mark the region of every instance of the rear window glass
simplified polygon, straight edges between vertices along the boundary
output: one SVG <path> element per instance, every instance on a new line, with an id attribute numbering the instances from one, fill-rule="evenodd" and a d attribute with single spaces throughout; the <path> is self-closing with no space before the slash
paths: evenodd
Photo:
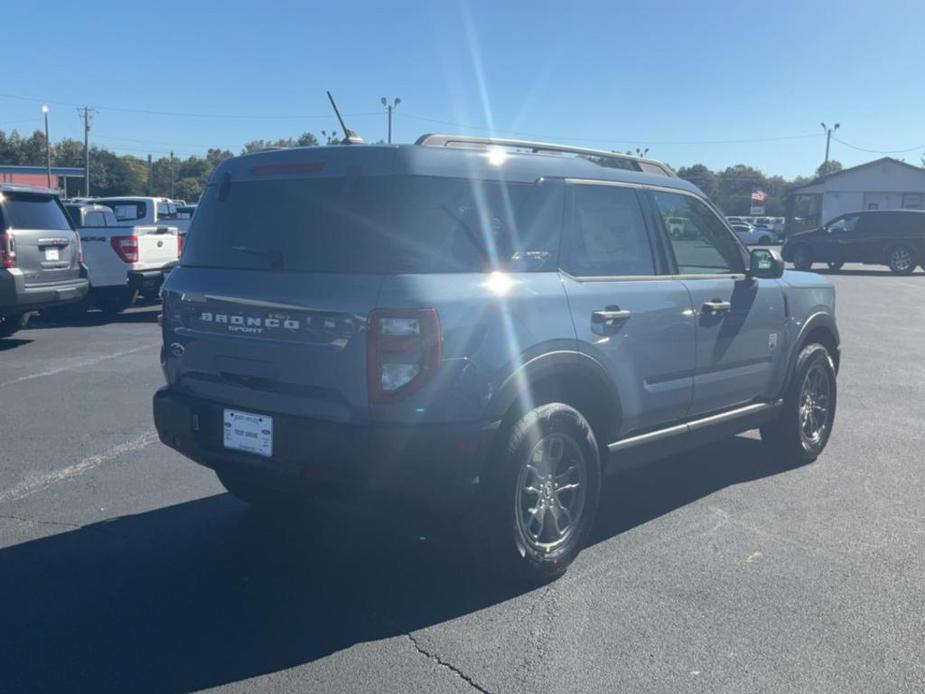
<path id="1" fill-rule="evenodd" d="M 104 201 L 102 200 L 98 203 L 108 207 L 113 210 L 116 220 L 120 221 L 135 221 L 143 219 L 146 215 L 146 203 L 141 201 Z"/>
<path id="2" fill-rule="evenodd" d="M 45 195 L 37 195 L 25 193 L 2 193 L 4 220 L 7 228 L 17 229 L 54 230 L 70 230 L 70 225 L 68 219 L 56 199 Z"/>
<path id="3" fill-rule="evenodd" d="M 199 267 L 357 273 L 417 273 L 476 272 L 502 268 L 514 271 L 555 271 L 562 214 L 561 186 L 556 182 L 514 184 L 491 181 L 419 176 L 354 177 L 232 182 L 227 179 L 207 188 L 197 209 L 183 255 L 182 265 Z"/>

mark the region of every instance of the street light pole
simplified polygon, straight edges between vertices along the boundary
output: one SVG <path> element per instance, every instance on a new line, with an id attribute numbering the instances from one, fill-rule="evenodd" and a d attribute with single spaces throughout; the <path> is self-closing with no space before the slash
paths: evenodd
<path id="1" fill-rule="evenodd" d="M 826 142 L 825 159 L 823 168 L 826 173 L 828 172 L 828 168 L 830 149 L 830 143 L 833 132 L 837 131 L 840 127 L 840 123 L 835 123 L 833 128 L 828 128 L 824 122 L 820 123 L 826 134 Z"/>
<path id="2" fill-rule="evenodd" d="M 389 104 L 386 97 L 381 97 L 381 104 L 386 108 L 388 116 L 388 137 L 387 141 L 390 145 L 392 142 L 392 118 L 393 110 L 401 103 L 401 99 L 397 97 L 394 99 L 392 104 Z"/>
<path id="3" fill-rule="evenodd" d="M 42 110 L 44 117 L 44 121 L 46 144 L 46 164 L 47 186 L 50 190 L 51 187 L 51 156 L 50 147 L 49 130 L 48 115 L 49 109 L 47 105 L 43 105 Z"/>

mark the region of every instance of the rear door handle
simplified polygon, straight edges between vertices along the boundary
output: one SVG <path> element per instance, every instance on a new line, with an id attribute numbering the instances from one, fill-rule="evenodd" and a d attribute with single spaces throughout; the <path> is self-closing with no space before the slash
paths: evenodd
<path id="1" fill-rule="evenodd" d="M 602 310 L 595 311 L 591 313 L 592 331 L 597 334 L 602 335 L 608 334 L 614 331 L 617 323 L 627 320 L 632 316 L 632 311 L 625 309 L 621 309 L 616 306 L 609 306 Z"/>
<path id="2" fill-rule="evenodd" d="M 732 306 L 729 301 L 717 299 L 712 299 L 703 303 L 702 308 L 703 311 L 711 313 L 716 313 L 727 312 L 731 310 Z"/>

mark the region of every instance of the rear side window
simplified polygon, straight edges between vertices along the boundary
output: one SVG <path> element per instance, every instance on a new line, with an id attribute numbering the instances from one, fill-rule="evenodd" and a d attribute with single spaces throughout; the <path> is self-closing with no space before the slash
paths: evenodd
<path id="1" fill-rule="evenodd" d="M 561 267 L 574 276 L 622 276 L 655 274 L 654 261 L 647 231 L 635 191 L 624 187 L 592 184 L 576 184 L 570 186 L 570 214 L 563 241 Z"/>
<path id="2" fill-rule="evenodd" d="M 744 272 L 744 261 L 739 243 L 719 218 L 706 204 L 692 196 L 658 191 L 652 193 L 655 204 L 663 220 L 678 269 L 681 274 L 723 274 Z"/>
<path id="3" fill-rule="evenodd" d="M 141 201 L 101 201 L 99 202 L 113 210 L 116 220 L 120 222 L 133 222 L 144 218 L 146 211 L 146 203 Z"/>
<path id="4" fill-rule="evenodd" d="M 555 271 L 562 213 L 561 186 L 556 182 L 519 183 L 422 176 L 356 176 L 273 180 L 220 181 L 206 190 L 198 207 L 189 232 L 182 262 L 184 266 L 347 273 L 430 273 L 481 272 L 499 268 L 514 271 Z"/>
<path id="5" fill-rule="evenodd" d="M 69 221 L 62 208 L 55 198 L 45 195 L 38 195 L 26 193 L 2 193 L 1 197 L 5 221 L 7 228 L 18 229 L 50 230 L 67 230 L 71 228 Z"/>
<path id="6" fill-rule="evenodd" d="M 85 216 L 85 226 L 92 227 L 101 227 L 106 226 L 106 221 L 103 213 L 99 211 L 88 211 Z"/>

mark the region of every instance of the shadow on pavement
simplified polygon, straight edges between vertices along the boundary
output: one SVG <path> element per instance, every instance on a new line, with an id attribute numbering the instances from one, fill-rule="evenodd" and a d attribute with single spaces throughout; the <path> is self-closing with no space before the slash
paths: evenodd
<path id="1" fill-rule="evenodd" d="M 898 279 L 919 278 L 925 279 L 925 272 L 918 271 L 905 275 L 894 273 L 885 267 L 879 270 L 867 269 L 849 269 L 833 270 L 826 268 L 813 268 L 811 271 L 821 275 L 844 276 L 884 277 L 893 277 Z"/>
<path id="2" fill-rule="evenodd" d="M 449 538 L 420 539 L 424 526 L 412 518 L 386 523 L 387 513 L 359 525 L 346 518 L 310 519 L 305 515 L 272 518 L 249 509 L 225 494 L 86 526 L 0 550 L 0 669 L 4 690 L 129 691 L 188 691 L 222 684 L 307 663 L 361 642 L 404 634 L 500 603 L 528 590 L 493 581 Z M 737 438 L 697 452 L 622 473 L 609 482 L 602 498 L 600 521 L 594 542 L 600 542 L 725 487 L 777 473 L 757 440 Z"/>
<path id="3" fill-rule="evenodd" d="M 0 338 L 0 352 L 10 350 L 33 342 L 34 340 L 17 338 Z"/>

